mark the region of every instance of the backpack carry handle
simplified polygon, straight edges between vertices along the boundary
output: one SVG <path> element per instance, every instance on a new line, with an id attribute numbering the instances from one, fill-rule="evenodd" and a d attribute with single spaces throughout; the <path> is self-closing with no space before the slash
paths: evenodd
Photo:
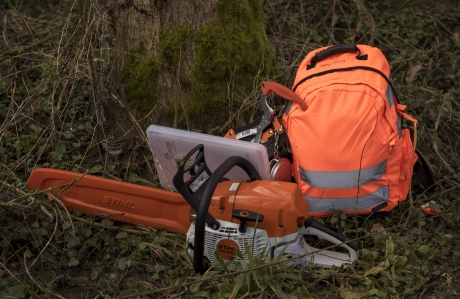
<path id="1" fill-rule="evenodd" d="M 340 44 L 342 45 L 338 45 L 332 46 L 318 53 L 311 59 L 310 64 L 307 65 L 307 70 L 309 70 L 315 67 L 317 62 L 318 62 L 330 56 L 341 53 L 351 53 L 358 52 L 357 59 L 367 59 L 367 55 L 360 56 L 360 51 L 356 44 Z"/>
<path id="2" fill-rule="evenodd" d="M 275 82 L 271 82 L 263 81 L 261 87 L 262 93 L 266 96 L 268 96 L 273 92 L 279 96 L 284 98 L 285 99 L 293 102 L 299 104 L 300 108 L 304 111 L 308 108 L 307 104 L 293 91 L 285 86 Z"/>

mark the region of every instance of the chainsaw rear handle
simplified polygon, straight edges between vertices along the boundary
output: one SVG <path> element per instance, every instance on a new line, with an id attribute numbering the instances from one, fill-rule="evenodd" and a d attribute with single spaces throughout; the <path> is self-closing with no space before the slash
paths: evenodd
<path id="1" fill-rule="evenodd" d="M 359 250 L 357 243 L 349 239 L 345 235 L 335 231 L 325 226 L 320 223 L 315 219 L 310 216 L 304 223 L 306 231 L 309 235 L 315 235 L 322 239 L 327 240 L 335 244 L 343 243 L 344 247 L 348 247 L 355 251 Z"/>
<path id="2" fill-rule="evenodd" d="M 309 70 L 315 67 L 318 62 L 325 59 L 326 58 L 336 54 L 343 53 L 352 53 L 356 52 L 359 54 L 355 57 L 358 59 L 364 59 L 365 55 L 361 56 L 360 55 L 360 51 L 356 44 L 342 44 L 340 45 L 336 45 L 329 47 L 326 49 L 318 53 L 310 60 L 310 64 L 307 65 L 307 70 Z"/>
<path id="3" fill-rule="evenodd" d="M 207 262 L 203 259 L 204 251 L 206 216 L 208 214 L 208 210 L 214 191 L 219 183 L 226 173 L 231 170 L 234 166 L 238 166 L 244 170 L 248 175 L 251 181 L 256 180 L 261 180 L 262 178 L 251 163 L 247 160 L 239 156 L 230 157 L 221 165 L 215 170 L 207 181 L 202 194 L 200 203 L 198 208 L 195 226 L 194 249 L 193 260 L 194 268 L 197 273 L 204 273 L 208 267 Z M 218 229 L 220 227 L 211 227 L 214 229 Z"/>

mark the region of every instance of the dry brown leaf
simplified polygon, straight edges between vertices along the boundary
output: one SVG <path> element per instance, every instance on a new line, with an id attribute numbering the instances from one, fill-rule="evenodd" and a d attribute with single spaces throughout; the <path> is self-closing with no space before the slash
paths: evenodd
<path id="1" fill-rule="evenodd" d="M 379 223 L 377 223 L 373 225 L 370 231 L 372 233 L 381 233 L 386 234 L 386 229 Z"/>
<path id="2" fill-rule="evenodd" d="M 419 70 L 422 69 L 422 65 L 420 64 L 415 64 L 417 65 L 412 65 L 409 69 L 406 76 L 406 80 L 410 82 L 414 80 Z"/>

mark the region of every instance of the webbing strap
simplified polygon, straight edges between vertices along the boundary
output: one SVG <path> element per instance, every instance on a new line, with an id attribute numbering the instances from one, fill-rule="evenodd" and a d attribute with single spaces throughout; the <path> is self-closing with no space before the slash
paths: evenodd
<path id="1" fill-rule="evenodd" d="M 413 164 L 413 161 L 416 153 L 417 137 L 417 126 L 418 122 L 417 120 L 406 113 L 404 111 L 406 107 L 406 105 L 404 105 L 397 103 L 396 106 L 397 113 L 398 113 L 404 117 L 406 119 L 413 123 L 414 127 L 413 140 L 413 152 L 412 159 L 411 163 Z"/>
<path id="2" fill-rule="evenodd" d="M 262 93 L 266 96 L 268 96 L 273 92 L 279 96 L 284 98 L 285 99 L 293 102 L 299 104 L 300 108 L 304 111 L 308 108 L 307 104 L 293 91 L 285 86 L 275 82 L 271 82 L 263 81 L 261 87 Z"/>

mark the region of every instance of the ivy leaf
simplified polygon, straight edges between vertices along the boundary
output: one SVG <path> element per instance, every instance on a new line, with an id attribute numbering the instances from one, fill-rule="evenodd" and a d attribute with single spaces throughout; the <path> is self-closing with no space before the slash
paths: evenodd
<path id="1" fill-rule="evenodd" d="M 78 259 L 77 259 L 74 257 L 73 257 L 69 260 L 68 265 L 70 267 L 77 266 L 79 263 Z"/>
<path id="2" fill-rule="evenodd" d="M 103 219 L 101 222 L 101 225 L 104 227 L 111 227 L 113 226 L 113 222 L 111 220 L 107 219 Z"/>
<path id="3" fill-rule="evenodd" d="M 381 290 L 375 289 L 371 289 L 368 293 L 367 295 L 374 295 L 378 297 L 379 298 L 385 298 L 387 297 L 387 293 Z"/>
<path id="4" fill-rule="evenodd" d="M 67 235 L 65 238 L 65 242 L 67 243 L 67 248 L 71 248 L 79 244 L 80 244 L 80 240 L 71 235 Z"/>
<path id="5" fill-rule="evenodd" d="M 364 274 L 364 277 L 371 275 L 375 275 L 381 272 L 382 271 L 386 270 L 386 267 L 378 266 L 376 267 L 375 267 L 371 269 Z"/>
<path id="6" fill-rule="evenodd" d="M 416 250 L 423 254 L 425 254 L 429 252 L 430 251 L 430 247 L 426 245 L 422 245 Z"/>
<path id="7" fill-rule="evenodd" d="M 71 222 L 69 221 L 67 221 L 63 223 L 63 229 L 65 230 L 72 226 Z"/>
<path id="8" fill-rule="evenodd" d="M 362 298 L 366 296 L 366 292 L 354 291 L 343 289 L 341 289 L 340 292 L 341 298 L 344 299 L 358 299 Z"/>
<path id="9" fill-rule="evenodd" d="M 101 268 L 93 268 L 91 274 L 91 280 L 96 280 L 99 276 L 101 272 Z"/>
<path id="10" fill-rule="evenodd" d="M 219 291 L 219 295 L 221 295 L 230 294 L 232 290 L 230 286 L 226 283 L 219 283 L 217 286 Z"/>
<path id="11" fill-rule="evenodd" d="M 126 266 L 126 259 L 127 258 L 123 257 L 118 261 L 118 268 L 121 270 L 125 270 Z"/>
<path id="12" fill-rule="evenodd" d="M 13 297 L 16 298 L 25 298 L 24 289 L 25 288 L 21 285 L 14 285 L 16 286 L 9 287 L 8 290 L 8 294 Z"/>
<path id="13" fill-rule="evenodd" d="M 89 228 L 85 228 L 83 231 L 83 235 L 87 238 L 91 236 L 91 229 Z"/>
<path id="14" fill-rule="evenodd" d="M 89 172 L 90 173 L 95 173 L 100 171 L 104 168 L 103 167 L 102 165 L 96 165 L 90 169 Z"/>
<path id="15" fill-rule="evenodd" d="M 38 227 L 40 228 L 33 229 L 33 233 L 38 234 L 36 235 L 44 236 L 48 234 L 47 228 L 46 230 L 44 227 Z"/>
<path id="16" fill-rule="evenodd" d="M 67 131 L 63 133 L 64 138 L 67 139 L 71 138 L 73 136 L 72 132 L 68 131 Z"/>
<path id="17" fill-rule="evenodd" d="M 109 233 L 105 232 L 106 231 L 102 231 L 98 234 L 99 236 L 99 237 L 102 241 L 106 242 L 106 243 L 110 241 L 110 237 Z"/>
<path id="18" fill-rule="evenodd" d="M 154 242 L 155 244 L 166 245 L 168 243 L 168 239 L 167 241 L 166 237 L 162 236 L 157 236 L 154 238 Z"/>
<path id="19" fill-rule="evenodd" d="M 117 240 L 125 238 L 128 236 L 127 232 L 119 232 L 115 237 L 115 239 L 119 239 Z"/>

